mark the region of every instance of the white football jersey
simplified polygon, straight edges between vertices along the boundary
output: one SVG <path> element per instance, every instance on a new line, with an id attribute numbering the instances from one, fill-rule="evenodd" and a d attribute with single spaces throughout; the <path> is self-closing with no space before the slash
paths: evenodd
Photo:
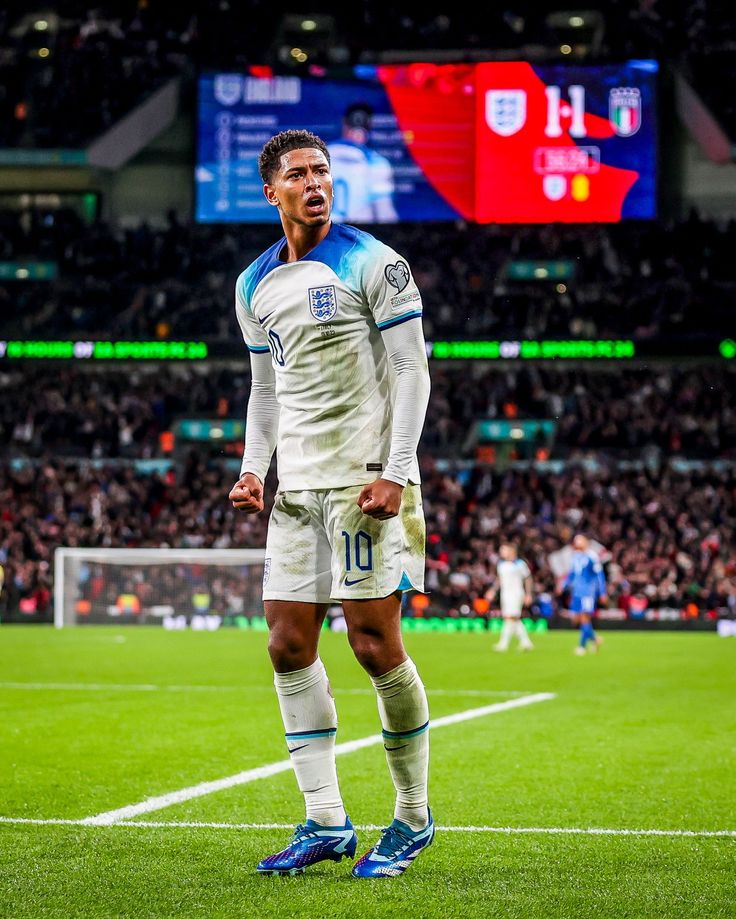
<path id="1" fill-rule="evenodd" d="M 518 558 L 514 560 L 500 560 L 497 565 L 502 603 L 522 603 L 525 595 L 524 580 L 532 574 L 527 564 L 523 559 Z"/>
<path id="2" fill-rule="evenodd" d="M 389 160 L 371 149 L 346 141 L 337 141 L 328 146 L 334 193 L 332 216 L 336 222 L 352 221 L 361 223 L 397 221 L 398 217 L 389 200 L 394 191 L 393 170 Z"/>
<path id="3" fill-rule="evenodd" d="M 379 478 L 388 464 L 392 426 L 392 373 L 380 332 L 423 315 L 421 297 L 405 260 L 371 235 L 350 226 L 333 224 L 324 240 L 298 262 L 286 263 L 279 258 L 287 243 L 283 238 L 254 261 L 236 281 L 236 314 L 250 352 L 271 352 L 279 411 L 277 461 L 280 490 L 312 490 L 364 484 Z M 419 467 L 415 456 L 408 481 L 419 484 Z"/>

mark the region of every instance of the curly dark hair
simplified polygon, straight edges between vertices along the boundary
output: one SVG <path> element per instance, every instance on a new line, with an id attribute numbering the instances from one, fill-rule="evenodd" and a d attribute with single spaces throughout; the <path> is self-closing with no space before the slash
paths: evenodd
<path id="1" fill-rule="evenodd" d="M 281 132 L 272 137 L 264 146 L 259 157 L 259 172 L 264 184 L 271 184 L 274 174 L 278 171 L 282 154 L 295 149 L 316 148 L 320 150 L 330 163 L 330 156 L 326 145 L 322 139 L 310 131 L 305 130 L 290 129 Z"/>

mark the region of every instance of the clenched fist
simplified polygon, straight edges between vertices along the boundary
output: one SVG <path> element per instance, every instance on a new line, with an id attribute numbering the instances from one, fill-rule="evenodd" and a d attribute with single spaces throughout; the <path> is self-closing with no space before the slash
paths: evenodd
<path id="1" fill-rule="evenodd" d="M 363 513 L 376 519 L 381 520 L 391 519 L 399 514 L 403 490 L 403 486 L 386 479 L 379 479 L 364 486 L 359 495 L 357 502 Z"/>
<path id="2" fill-rule="evenodd" d="M 245 472 L 230 491 L 229 496 L 234 508 L 250 514 L 258 513 L 264 509 L 263 484 L 258 477 L 251 473 Z"/>

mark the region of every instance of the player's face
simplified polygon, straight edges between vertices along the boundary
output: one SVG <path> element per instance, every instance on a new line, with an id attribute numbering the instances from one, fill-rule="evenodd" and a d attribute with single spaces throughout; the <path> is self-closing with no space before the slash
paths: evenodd
<path id="1" fill-rule="evenodd" d="M 345 138 L 359 145 L 367 145 L 369 136 L 368 132 L 365 128 L 359 127 L 351 127 L 349 126 L 345 128 L 344 134 Z"/>
<path id="2" fill-rule="evenodd" d="M 283 218 L 294 223 L 305 226 L 322 226 L 330 220 L 333 196 L 333 187 L 329 164 L 323 152 L 316 148 L 305 148 L 285 152 L 281 157 L 281 165 L 271 184 L 264 185 L 264 192 L 269 203 L 279 207 Z"/>
<path id="3" fill-rule="evenodd" d="M 515 556 L 515 551 L 513 547 L 507 544 L 505 544 L 500 547 L 500 555 L 502 559 L 507 560 L 513 560 Z"/>

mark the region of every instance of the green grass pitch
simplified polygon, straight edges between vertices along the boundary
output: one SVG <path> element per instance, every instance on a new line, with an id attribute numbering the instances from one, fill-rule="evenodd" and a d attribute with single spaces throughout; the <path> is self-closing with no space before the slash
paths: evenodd
<path id="1" fill-rule="evenodd" d="M 439 828 L 435 843 L 402 878 L 371 882 L 352 879 L 349 862 L 319 865 L 297 878 L 259 877 L 254 863 L 286 842 L 289 830 L 234 827 L 258 823 L 294 824 L 303 818 L 302 802 L 291 771 L 206 794 L 134 818 L 149 825 L 82 825 L 89 817 L 287 758 L 262 632 L 172 633 L 148 629 L 3 627 L 0 631 L 0 917 L 349 917 L 353 916 L 564 918 L 736 917 L 736 834 L 736 774 L 736 641 L 710 635 L 609 633 L 599 654 L 576 658 L 574 632 L 539 634 L 533 654 L 492 654 L 490 634 L 406 634 L 408 647 L 428 687 L 432 719 L 537 693 L 554 693 L 553 699 L 440 727 L 431 734 L 430 802 Z M 375 699 L 342 634 L 325 633 L 321 651 L 334 687 L 340 719 L 338 743 L 364 737 L 379 731 Z M 393 796 L 382 748 L 377 745 L 339 756 L 338 768 L 348 812 L 358 825 L 385 825 L 391 818 Z M 536 832 L 542 829 L 666 830 L 663 835 Z M 377 830 L 359 831 L 359 853 L 375 842 Z M 682 831 L 722 831 L 723 835 L 676 835 Z"/>

